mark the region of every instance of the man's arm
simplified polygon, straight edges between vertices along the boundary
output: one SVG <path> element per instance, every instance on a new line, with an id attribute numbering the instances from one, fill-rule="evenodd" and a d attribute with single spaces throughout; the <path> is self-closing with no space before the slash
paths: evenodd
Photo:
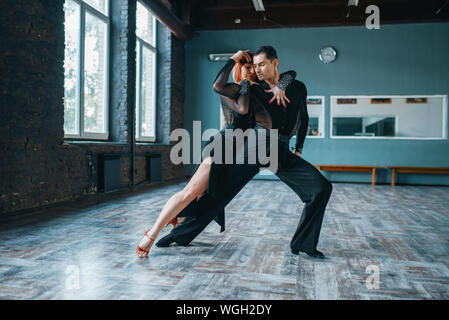
<path id="1" fill-rule="evenodd" d="M 289 85 L 293 83 L 296 77 L 296 73 L 294 70 L 290 70 L 280 75 L 279 80 L 276 86 L 269 90 L 265 90 L 265 92 L 272 92 L 273 96 L 269 102 L 270 103 L 271 103 L 276 99 L 279 106 L 282 102 L 282 106 L 286 107 L 285 100 L 289 103 L 291 102 L 285 94 L 285 90 Z M 276 71 L 279 75 L 279 72 L 276 68 Z"/>
<path id="2" fill-rule="evenodd" d="M 296 77 L 297 73 L 293 70 L 291 70 L 281 74 L 280 77 L 279 82 L 278 80 L 277 86 L 280 90 L 284 90 L 293 82 Z"/>
<path id="3" fill-rule="evenodd" d="M 295 153 L 299 153 L 301 156 L 305 138 L 307 134 L 308 128 L 309 118 L 307 110 L 307 90 L 305 86 L 302 82 L 295 81 L 300 87 L 301 92 L 299 102 L 299 108 L 297 117 L 296 130 L 296 136 Z"/>

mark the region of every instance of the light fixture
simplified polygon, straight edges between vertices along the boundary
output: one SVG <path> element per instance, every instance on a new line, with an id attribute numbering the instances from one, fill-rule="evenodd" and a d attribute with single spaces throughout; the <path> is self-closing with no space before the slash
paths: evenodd
<path id="1" fill-rule="evenodd" d="M 229 60 L 234 53 L 220 53 L 218 54 L 209 54 L 209 60 L 212 61 L 225 61 Z"/>
<path id="2" fill-rule="evenodd" d="M 252 0 L 256 11 L 258 12 L 261 11 L 265 11 L 265 10 L 262 0 Z"/>
<path id="3" fill-rule="evenodd" d="M 449 1 L 445 1 L 447 2 L 444 2 L 442 6 L 435 12 L 435 15 L 438 15 L 441 11 L 449 2 Z"/>
<path id="4" fill-rule="evenodd" d="M 358 0 L 348 0 L 348 6 L 347 4 L 348 10 L 347 8 L 346 18 L 349 18 L 351 9 L 351 7 L 355 6 L 355 8 L 358 4 Z"/>

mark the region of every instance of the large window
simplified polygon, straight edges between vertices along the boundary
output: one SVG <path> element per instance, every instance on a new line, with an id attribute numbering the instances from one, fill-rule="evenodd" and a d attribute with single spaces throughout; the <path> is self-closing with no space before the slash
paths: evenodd
<path id="1" fill-rule="evenodd" d="M 136 31 L 137 41 L 136 46 L 137 60 L 136 66 L 137 70 L 136 77 L 136 139 L 140 141 L 156 141 L 156 59 L 157 55 L 156 42 L 156 20 L 147 7 L 139 1 L 137 1 L 137 20 Z"/>
<path id="2" fill-rule="evenodd" d="M 108 139 L 108 84 L 109 30 L 109 5 L 108 0 L 66 0 L 64 4 L 65 18 L 65 58 L 64 62 L 65 76 L 64 115 L 64 125 L 65 137 L 74 138 Z"/>

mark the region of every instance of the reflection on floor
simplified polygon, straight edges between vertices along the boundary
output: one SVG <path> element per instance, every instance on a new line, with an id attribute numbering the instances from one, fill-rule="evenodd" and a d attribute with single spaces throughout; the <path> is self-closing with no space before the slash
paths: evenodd
<path id="1" fill-rule="evenodd" d="M 167 199 L 184 186 L 185 182 L 163 186 L 125 197 L 120 196 L 106 203 L 88 206 L 81 204 L 67 205 L 23 215 L 0 223 L 0 299 L 449 299 L 449 187 L 401 186 L 335 183 L 323 223 L 318 247 L 328 258 L 324 260 L 316 260 L 303 254 L 295 255 L 290 253 L 289 243 L 298 223 L 303 203 L 283 182 L 252 180 L 227 207 L 227 230 L 221 234 L 215 221 L 187 247 L 152 248 L 148 259 L 137 258 L 135 250 L 145 228 L 150 227 Z M 166 228 L 160 236 L 170 231 Z"/>

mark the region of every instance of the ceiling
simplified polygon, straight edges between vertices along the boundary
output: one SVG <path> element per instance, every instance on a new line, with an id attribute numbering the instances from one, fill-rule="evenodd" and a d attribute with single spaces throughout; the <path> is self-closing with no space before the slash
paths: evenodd
<path id="1" fill-rule="evenodd" d="M 375 5 L 379 8 L 380 18 L 380 25 L 385 24 L 433 22 L 449 21 L 449 0 L 359 0 L 357 7 L 348 8 L 348 0 L 262 0 L 266 11 L 257 13 L 252 0 L 171 0 L 171 8 L 182 21 L 197 30 L 232 29 L 265 28 L 337 26 L 364 25 L 366 20 L 371 13 L 364 13 L 368 5 Z M 240 19 L 240 23 L 236 23 L 236 19 Z"/>

